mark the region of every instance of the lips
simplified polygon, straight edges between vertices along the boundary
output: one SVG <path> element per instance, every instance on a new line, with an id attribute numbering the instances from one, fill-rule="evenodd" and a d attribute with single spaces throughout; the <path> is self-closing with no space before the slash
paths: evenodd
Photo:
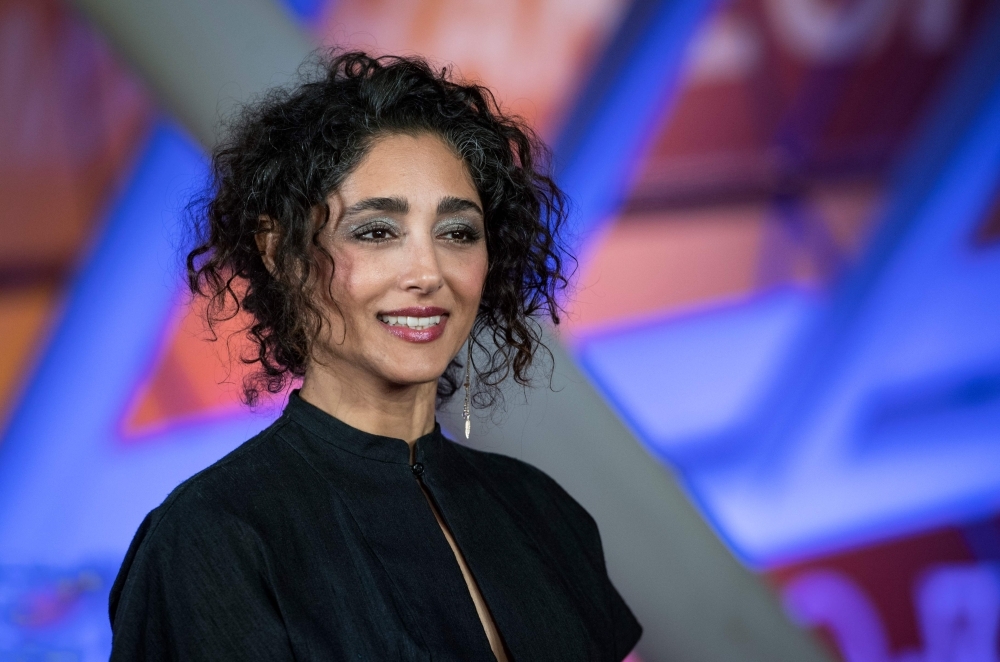
<path id="1" fill-rule="evenodd" d="M 403 340 L 420 343 L 433 341 L 442 335 L 448 318 L 448 310 L 437 307 L 409 307 L 379 313 L 377 317 L 384 328 L 395 336 Z"/>

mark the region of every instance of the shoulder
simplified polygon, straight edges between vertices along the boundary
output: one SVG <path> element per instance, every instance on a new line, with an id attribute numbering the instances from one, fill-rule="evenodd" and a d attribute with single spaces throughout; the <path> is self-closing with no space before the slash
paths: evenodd
<path id="1" fill-rule="evenodd" d="M 186 529 L 203 525 L 217 526 L 221 521 L 236 522 L 242 520 L 250 520 L 268 510 L 276 493 L 289 484 L 296 484 L 303 470 L 308 470 L 300 457 L 283 439 L 283 431 L 287 424 L 286 419 L 280 418 L 268 427 L 214 463 L 179 484 L 149 516 L 149 530 L 146 536 L 152 536 L 161 530 L 181 525 Z"/>
<path id="2" fill-rule="evenodd" d="M 112 659 L 288 659 L 285 633 L 269 599 L 271 583 L 268 555 L 261 533 L 259 512 L 267 512 L 266 495 L 281 483 L 265 470 L 269 463 L 288 464 L 276 435 L 281 425 L 275 425 L 248 441 L 216 463 L 179 485 L 141 524 L 125 556 L 109 595 L 109 612 L 113 635 Z"/>
<path id="3" fill-rule="evenodd" d="M 113 619 L 119 600 L 139 583 L 149 590 L 149 583 L 158 583 L 168 576 L 182 581 L 227 568 L 232 572 L 252 571 L 264 563 L 260 530 L 260 520 L 275 509 L 267 503 L 288 479 L 289 466 L 296 458 L 279 437 L 283 423 L 280 419 L 264 431 L 247 441 L 215 463 L 178 485 L 160 505 L 150 511 L 136 532 L 113 587 L 110 605 Z"/>
<path id="4" fill-rule="evenodd" d="M 558 483 L 542 470 L 518 458 L 498 453 L 475 449 L 452 441 L 451 446 L 468 462 L 484 472 L 493 479 L 516 488 L 541 491 L 556 499 L 572 499 Z"/>
<path id="5" fill-rule="evenodd" d="M 509 456 L 473 449 L 452 443 L 456 450 L 475 470 L 480 479 L 507 507 L 539 547 L 555 561 L 569 583 L 581 590 L 581 601 L 596 604 L 600 614 L 595 622 L 610 640 L 609 647 L 614 650 L 614 659 L 624 658 L 639 639 L 641 628 L 608 577 L 599 530 L 594 518 L 555 480 L 542 470 L 526 462 Z"/>
<path id="6" fill-rule="evenodd" d="M 492 491 L 516 510 L 525 514 L 530 513 L 553 526 L 567 525 L 593 543 L 600 544 L 597 526 L 589 512 L 579 503 L 555 480 L 542 470 L 520 459 L 505 455 L 471 448 L 452 442 L 458 454 L 476 468 L 481 478 Z"/>

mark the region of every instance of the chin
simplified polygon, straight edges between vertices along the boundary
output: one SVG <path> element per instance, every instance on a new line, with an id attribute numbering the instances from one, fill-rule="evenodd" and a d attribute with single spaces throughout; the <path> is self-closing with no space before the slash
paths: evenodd
<path id="1" fill-rule="evenodd" d="M 411 375 L 394 375 L 385 377 L 387 381 L 400 387 L 410 387 L 435 382 L 436 384 L 441 375 L 429 376 L 431 377 Z"/>
<path id="2" fill-rule="evenodd" d="M 390 382 L 402 385 L 414 385 L 437 381 L 447 368 L 447 364 L 441 365 L 436 364 L 432 366 L 427 365 L 423 366 L 412 365 L 401 368 L 400 370 L 398 365 L 395 370 L 387 370 L 383 372 L 385 379 Z"/>

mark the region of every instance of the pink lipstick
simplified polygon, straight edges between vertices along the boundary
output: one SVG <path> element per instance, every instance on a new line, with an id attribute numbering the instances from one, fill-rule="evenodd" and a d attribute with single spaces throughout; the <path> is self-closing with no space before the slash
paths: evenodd
<path id="1" fill-rule="evenodd" d="M 448 310 L 438 307 L 408 307 L 379 313 L 377 317 L 384 328 L 395 336 L 406 341 L 420 343 L 433 341 L 442 336 L 448 317 Z"/>

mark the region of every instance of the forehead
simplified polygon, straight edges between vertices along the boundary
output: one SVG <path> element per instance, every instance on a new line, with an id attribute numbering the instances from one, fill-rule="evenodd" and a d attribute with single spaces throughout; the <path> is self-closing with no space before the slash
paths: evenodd
<path id="1" fill-rule="evenodd" d="M 359 164 L 344 180 L 338 190 L 345 203 L 370 197 L 402 197 L 417 206 L 422 200 L 435 205 L 441 197 L 450 196 L 466 198 L 479 202 L 479 197 L 466 164 L 456 153 L 454 149 L 437 136 L 430 133 L 412 134 L 390 134 L 376 138 L 368 152 Z"/>

